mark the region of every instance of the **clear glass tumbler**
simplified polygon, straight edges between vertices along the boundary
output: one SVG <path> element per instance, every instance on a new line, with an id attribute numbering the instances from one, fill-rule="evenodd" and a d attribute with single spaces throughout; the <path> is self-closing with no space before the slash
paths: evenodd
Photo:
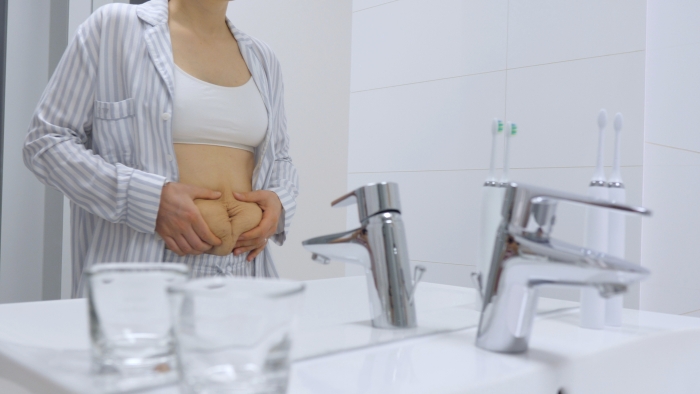
<path id="1" fill-rule="evenodd" d="M 92 368 L 101 391 L 120 392 L 172 383 L 178 379 L 171 317 L 167 291 L 168 286 L 184 283 L 188 278 L 188 267 L 182 264 L 152 263 L 111 263 L 94 265 L 87 270 L 89 317 L 92 346 Z"/>
<path id="2" fill-rule="evenodd" d="M 211 394 L 215 393 L 260 394 L 286 393 L 289 374 L 289 355 L 293 331 L 300 308 L 305 285 L 297 282 L 270 279 L 220 278 L 216 277 L 191 281 L 181 285 L 173 286 L 169 289 L 174 320 L 182 387 L 183 393 Z"/>

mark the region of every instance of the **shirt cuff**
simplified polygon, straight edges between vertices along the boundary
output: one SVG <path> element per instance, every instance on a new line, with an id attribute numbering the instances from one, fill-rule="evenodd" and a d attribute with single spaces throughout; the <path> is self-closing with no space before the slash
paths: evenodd
<path id="1" fill-rule="evenodd" d="M 134 170 L 129 180 L 127 192 L 127 211 L 126 224 L 138 231 L 145 233 L 154 233 L 160 202 L 162 190 L 167 178 L 163 176 L 138 170 Z"/>
<path id="2" fill-rule="evenodd" d="M 286 239 L 287 227 L 287 220 L 288 206 L 285 206 L 285 201 L 290 201 L 289 197 L 288 199 L 289 194 L 285 188 L 279 187 L 274 187 L 266 190 L 272 191 L 277 194 L 282 206 L 282 210 L 279 217 L 276 232 L 271 239 L 278 245 L 282 245 Z"/>

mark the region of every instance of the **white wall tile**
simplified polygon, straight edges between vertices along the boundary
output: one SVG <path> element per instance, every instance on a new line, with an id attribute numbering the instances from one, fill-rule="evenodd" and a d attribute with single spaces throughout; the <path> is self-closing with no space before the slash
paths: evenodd
<path id="1" fill-rule="evenodd" d="M 644 121 L 644 52 L 619 55 L 524 68 L 508 71 L 507 92 L 507 118 L 518 124 L 519 134 L 512 142 L 512 166 L 525 168 L 590 166 L 595 164 L 598 138 L 597 117 L 600 108 L 607 108 L 609 124 L 606 142 L 605 165 L 612 165 L 613 140 L 612 121 L 615 112 L 622 112 L 625 117 L 625 124 L 622 137 L 622 165 L 641 165 Z"/>
<path id="2" fill-rule="evenodd" d="M 700 193 L 700 154 L 651 144 L 645 144 L 644 204 L 653 210 L 654 217 L 643 224 L 642 247 L 642 264 L 652 271 L 652 280 L 642 284 L 641 297 L 641 308 L 670 313 L 680 313 L 700 309 L 700 258 L 697 252 L 697 244 L 700 237 L 700 229 L 697 225 L 698 216 L 697 197 Z"/>
<path id="3" fill-rule="evenodd" d="M 508 68 L 520 67 L 643 50 L 645 49 L 645 29 L 646 5 L 644 0 L 596 0 L 574 1 L 548 0 L 510 0 L 508 18 Z"/>
<path id="4" fill-rule="evenodd" d="M 385 4 L 399 0 L 353 0 L 352 4 L 353 8 L 353 12 L 355 12 Z"/>
<path id="5" fill-rule="evenodd" d="M 350 103 L 349 172 L 375 172 L 466 169 L 487 169 L 489 164 L 491 137 L 490 129 L 492 117 L 505 118 L 505 71 L 448 79 L 367 91 L 352 93 Z"/>
<path id="6" fill-rule="evenodd" d="M 697 18 L 700 14 L 700 3 L 696 0 L 647 0 L 647 24 L 646 35 L 647 51 L 674 46 L 693 44 L 700 44 L 700 25 Z"/>
<path id="7" fill-rule="evenodd" d="M 357 91 L 506 69 L 506 28 L 507 0 L 400 0 L 353 14 L 352 41 L 352 68 L 351 91 Z"/>
<path id="8" fill-rule="evenodd" d="M 647 53 L 646 70 L 646 84 L 647 88 L 646 103 L 646 141 L 700 152 L 700 134 L 693 129 L 693 116 L 697 111 L 697 93 L 700 89 L 700 44 L 661 48 Z"/>

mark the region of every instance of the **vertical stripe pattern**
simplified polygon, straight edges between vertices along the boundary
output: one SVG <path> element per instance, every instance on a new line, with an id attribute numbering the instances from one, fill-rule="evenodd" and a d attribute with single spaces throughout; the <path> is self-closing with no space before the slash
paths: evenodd
<path id="1" fill-rule="evenodd" d="M 25 164 L 43 183 L 58 188 L 70 199 L 73 271 L 73 296 L 83 296 L 82 271 L 93 264 L 107 262 L 148 262 L 159 261 L 180 262 L 191 266 L 193 276 L 238 275 L 276 277 L 277 273 L 267 247 L 252 263 L 245 262 L 245 256 L 218 256 L 208 255 L 180 257 L 166 250 L 162 239 L 154 231 L 163 184 L 179 179 L 171 135 L 173 84 L 173 61 L 168 24 L 168 0 L 152 0 L 141 5 L 113 4 L 101 7 L 81 26 L 63 56 L 41 99 L 31 122 L 23 150 Z M 245 34 L 227 21 L 263 99 L 268 113 L 268 128 L 265 139 L 255 152 L 256 164 L 253 176 L 253 190 L 271 190 L 279 196 L 283 209 L 277 233 L 271 239 L 280 245 L 284 242 L 296 209 L 298 190 L 298 175 L 289 155 L 289 139 L 286 129 L 283 82 L 279 62 L 266 44 Z"/>

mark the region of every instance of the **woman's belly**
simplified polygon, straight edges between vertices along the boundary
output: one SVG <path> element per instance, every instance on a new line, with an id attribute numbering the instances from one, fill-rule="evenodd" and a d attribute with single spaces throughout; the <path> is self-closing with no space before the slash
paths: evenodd
<path id="1" fill-rule="evenodd" d="M 178 164 L 181 183 L 194 185 L 222 192 L 222 197 L 217 200 L 204 200 L 198 199 L 194 201 L 212 232 L 221 239 L 222 244 L 211 249 L 205 253 L 223 256 L 231 253 L 239 236 L 243 233 L 256 227 L 262 218 L 262 211 L 257 204 L 238 201 L 233 196 L 233 192 L 247 192 L 252 190 L 252 176 L 254 165 L 254 153 L 239 149 L 219 146 L 175 143 L 174 146 Z"/>

